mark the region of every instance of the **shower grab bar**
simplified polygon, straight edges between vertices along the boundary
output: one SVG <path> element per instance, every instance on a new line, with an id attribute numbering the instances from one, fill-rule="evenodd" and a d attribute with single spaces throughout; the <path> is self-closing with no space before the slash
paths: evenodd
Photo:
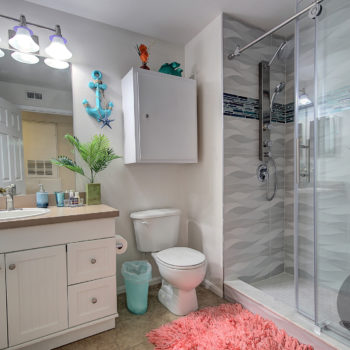
<path id="1" fill-rule="evenodd" d="M 230 60 L 231 60 L 236 56 L 238 56 L 243 52 L 252 46 L 261 41 L 267 37 L 291 22 L 314 7 L 322 2 L 324 0 L 316 0 L 311 4 L 304 9 L 294 15 L 280 24 L 275 27 L 264 34 L 250 43 L 241 48 L 238 45 L 235 50 L 226 57 Z"/>

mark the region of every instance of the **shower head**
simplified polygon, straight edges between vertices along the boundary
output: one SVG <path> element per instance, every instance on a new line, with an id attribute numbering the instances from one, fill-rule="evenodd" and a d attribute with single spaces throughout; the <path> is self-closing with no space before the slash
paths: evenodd
<path id="1" fill-rule="evenodd" d="M 284 89 L 286 84 L 284 83 L 286 82 L 281 82 L 275 87 L 274 92 L 271 99 L 270 105 L 270 109 L 271 113 L 273 109 L 273 104 L 275 99 L 279 93 L 281 93 Z"/>
<path id="2" fill-rule="evenodd" d="M 278 94 L 281 93 L 284 89 L 286 84 L 284 83 L 286 82 L 280 82 L 275 88 L 274 93 Z"/>
<path id="3" fill-rule="evenodd" d="M 283 42 L 282 42 L 272 57 L 268 64 L 268 66 L 271 66 L 273 62 L 274 62 L 276 58 L 280 58 L 280 55 L 282 51 L 283 51 L 287 44 L 287 42 L 285 41 Z"/>

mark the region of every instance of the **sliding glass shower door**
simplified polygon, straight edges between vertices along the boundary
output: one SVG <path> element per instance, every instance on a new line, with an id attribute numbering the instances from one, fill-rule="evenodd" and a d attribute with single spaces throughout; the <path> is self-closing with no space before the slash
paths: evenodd
<path id="1" fill-rule="evenodd" d="M 315 238 L 314 224 L 315 220 L 314 199 L 315 177 L 314 165 L 315 145 L 314 139 L 315 119 L 315 105 L 314 101 L 315 91 L 315 34 L 316 28 L 314 19 L 310 19 L 307 12 L 296 21 L 295 50 L 295 172 L 295 199 L 294 203 L 295 219 L 295 231 L 294 242 L 295 262 L 294 266 L 296 287 L 296 306 L 299 312 L 310 319 L 315 320 Z M 299 10 L 309 5 L 309 1 L 299 4 Z"/>
<path id="2" fill-rule="evenodd" d="M 316 23 L 316 53 L 317 127 L 316 178 L 315 196 L 316 212 L 316 234 L 317 287 L 316 291 L 317 309 L 316 321 L 320 327 L 324 327 L 345 336 L 350 339 L 350 201 L 350 42 L 349 38 L 350 30 L 350 5 L 348 0 L 328 0 L 323 2 L 323 11 Z"/>
<path id="3" fill-rule="evenodd" d="M 346 0 L 327 0 L 322 2 L 322 11 L 314 20 L 305 15 L 297 22 L 296 43 L 296 106 L 295 139 L 296 152 L 295 163 L 295 257 L 297 306 L 299 311 L 314 320 L 319 329 L 341 337 L 345 340 L 350 338 L 350 114 L 350 2 Z"/>

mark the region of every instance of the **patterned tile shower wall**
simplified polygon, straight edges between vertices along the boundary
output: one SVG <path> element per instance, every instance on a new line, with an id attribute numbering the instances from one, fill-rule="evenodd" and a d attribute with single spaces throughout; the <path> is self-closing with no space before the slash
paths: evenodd
<path id="1" fill-rule="evenodd" d="M 257 99 L 242 96 L 238 96 L 233 94 L 224 93 L 223 101 L 224 105 L 223 109 L 224 111 L 224 115 L 229 116 L 242 118 L 253 119 L 259 120 L 259 100 Z M 272 119 L 273 122 L 283 123 L 287 123 L 294 122 L 294 102 L 287 104 L 275 103 L 273 104 Z"/>
<path id="2" fill-rule="evenodd" d="M 279 39 L 271 38 L 258 44 L 230 62 L 226 55 L 237 45 L 243 45 L 261 35 L 262 31 L 248 26 L 237 21 L 228 16 L 224 16 L 223 26 L 224 40 L 224 275 L 225 281 L 240 278 L 247 282 L 253 282 L 283 272 L 285 267 L 284 226 L 285 195 L 284 191 L 285 145 L 286 121 L 293 125 L 293 113 L 290 106 L 286 104 L 286 94 L 280 94 L 274 105 L 272 137 L 273 145 L 271 150 L 277 165 L 277 182 L 278 186 L 276 197 L 271 201 L 266 201 L 266 184 L 258 181 L 256 175 L 256 170 L 260 162 L 258 158 L 258 127 L 259 111 L 258 88 L 258 65 L 261 60 L 269 60 L 282 41 Z M 285 63 L 279 62 L 271 69 L 271 89 L 281 81 L 286 81 L 286 74 Z"/>

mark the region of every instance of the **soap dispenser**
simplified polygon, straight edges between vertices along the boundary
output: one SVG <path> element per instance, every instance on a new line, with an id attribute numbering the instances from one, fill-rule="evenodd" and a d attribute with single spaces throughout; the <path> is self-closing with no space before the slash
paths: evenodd
<path id="1" fill-rule="evenodd" d="M 48 206 L 48 192 L 45 192 L 44 188 L 42 184 L 39 184 L 39 192 L 36 193 L 36 204 L 38 208 L 47 208 Z"/>

